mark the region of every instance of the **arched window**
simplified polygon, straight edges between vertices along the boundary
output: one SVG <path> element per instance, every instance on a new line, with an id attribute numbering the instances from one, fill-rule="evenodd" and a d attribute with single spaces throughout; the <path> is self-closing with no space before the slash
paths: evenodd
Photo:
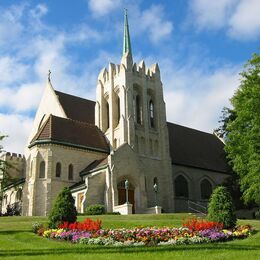
<path id="1" fill-rule="evenodd" d="M 45 178 L 45 162 L 43 161 L 41 161 L 40 166 L 40 171 L 39 178 Z"/>
<path id="2" fill-rule="evenodd" d="M 21 201 L 22 197 L 22 190 L 23 189 L 19 188 L 16 193 L 16 201 L 19 201 L 17 202 Z"/>
<path id="3" fill-rule="evenodd" d="M 189 196 L 188 183 L 186 179 L 186 178 L 181 175 L 179 175 L 175 180 L 174 184 L 175 186 L 175 196 L 177 197 L 181 197 L 188 198 Z"/>
<path id="4" fill-rule="evenodd" d="M 207 201 L 210 197 L 212 192 L 212 186 L 210 182 L 206 179 L 202 180 L 200 184 L 201 192 L 201 199 L 206 199 Z"/>
<path id="5" fill-rule="evenodd" d="M 68 178 L 69 180 L 73 180 L 73 166 L 74 165 L 70 164 L 68 170 Z"/>
<path id="6" fill-rule="evenodd" d="M 117 97 L 117 124 L 119 124 L 120 118 L 120 99 L 118 95 Z"/>
<path id="7" fill-rule="evenodd" d="M 154 105 L 152 100 L 150 100 L 149 105 L 149 117 L 150 125 L 153 129 L 154 127 Z"/>
<path id="8" fill-rule="evenodd" d="M 4 200 L 4 205 L 7 205 L 8 201 L 8 195 L 4 195 L 3 202 Z"/>
<path id="9" fill-rule="evenodd" d="M 135 113 L 136 119 L 136 123 L 141 124 L 141 111 L 140 96 L 138 95 L 136 95 L 135 102 L 135 109 L 136 109 Z"/>
<path id="10" fill-rule="evenodd" d="M 59 178 L 61 177 L 61 164 L 59 161 L 56 165 L 56 177 Z"/>
<path id="11" fill-rule="evenodd" d="M 107 114 L 106 112 L 107 120 L 107 130 L 110 126 L 109 123 L 110 125 L 109 114 L 109 105 L 107 101 L 106 104 L 106 110 Z"/>

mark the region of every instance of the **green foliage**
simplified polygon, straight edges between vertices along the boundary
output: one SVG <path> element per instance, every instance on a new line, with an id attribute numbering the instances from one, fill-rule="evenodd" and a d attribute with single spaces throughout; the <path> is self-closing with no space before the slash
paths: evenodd
<path id="1" fill-rule="evenodd" d="M 212 193 L 208 207 L 208 214 L 207 218 L 211 221 L 223 223 L 224 227 L 224 228 L 228 228 L 233 227 L 236 225 L 236 217 L 233 204 L 232 199 L 230 194 L 225 187 L 221 186 L 219 186 Z"/>
<path id="2" fill-rule="evenodd" d="M 50 214 L 49 215 L 49 227 L 52 228 L 57 228 L 59 224 L 60 224 L 65 221 L 72 223 L 76 221 L 77 217 L 77 212 L 74 203 L 74 198 L 73 198 L 69 188 L 68 187 L 64 187 L 62 191 L 59 194 L 57 198 Z"/>
<path id="3" fill-rule="evenodd" d="M 101 215 L 105 214 L 105 209 L 104 205 L 96 204 L 95 205 L 91 205 L 86 208 L 86 214 L 89 215 Z"/>
<path id="4" fill-rule="evenodd" d="M 251 60 L 246 64 L 245 69 L 241 74 L 242 77 L 240 86 L 231 99 L 232 109 L 226 110 L 226 113 L 223 113 L 222 128 L 224 131 L 226 143 L 225 149 L 228 155 L 228 158 L 233 169 L 238 175 L 240 187 L 243 194 L 243 198 L 246 203 L 253 202 L 260 203 L 260 180 L 259 176 L 260 168 L 260 57 L 258 54 L 254 54 Z"/>
<path id="5" fill-rule="evenodd" d="M 38 230 L 44 227 L 42 223 L 36 222 L 35 221 L 32 225 L 32 229 L 33 233 L 37 234 Z"/>

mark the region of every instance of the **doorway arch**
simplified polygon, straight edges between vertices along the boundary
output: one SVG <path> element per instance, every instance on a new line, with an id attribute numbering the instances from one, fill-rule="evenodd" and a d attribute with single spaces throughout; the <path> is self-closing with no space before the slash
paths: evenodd
<path id="1" fill-rule="evenodd" d="M 125 180 L 121 180 L 117 185 L 118 195 L 118 205 L 121 205 L 126 203 L 126 193 L 125 184 Z M 135 212 L 135 198 L 134 194 L 135 192 L 135 188 L 131 182 L 129 181 L 128 187 L 129 185 L 128 192 L 128 202 L 133 205 L 132 210 L 133 215 Z"/>

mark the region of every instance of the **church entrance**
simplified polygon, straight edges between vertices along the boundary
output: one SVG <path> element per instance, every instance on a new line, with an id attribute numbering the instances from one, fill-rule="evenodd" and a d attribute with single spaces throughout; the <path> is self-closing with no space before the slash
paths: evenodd
<path id="1" fill-rule="evenodd" d="M 118 205 L 121 205 L 126 203 L 126 193 L 125 184 L 125 180 L 124 180 L 119 183 L 118 184 L 117 189 L 118 187 Z M 135 212 L 135 205 L 134 190 L 134 186 L 130 183 L 129 182 L 128 195 L 128 202 L 133 205 L 132 210 L 133 215 Z"/>

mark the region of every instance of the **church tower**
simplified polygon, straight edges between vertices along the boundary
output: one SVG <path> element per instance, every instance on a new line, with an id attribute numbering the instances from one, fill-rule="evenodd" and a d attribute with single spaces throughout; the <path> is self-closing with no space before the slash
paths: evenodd
<path id="1" fill-rule="evenodd" d="M 165 104 L 163 98 L 162 81 L 161 83 L 160 72 L 158 64 L 154 64 L 150 68 L 146 68 L 145 62 L 141 61 L 138 65 L 133 62 L 127 12 L 125 10 L 124 21 L 123 53 L 121 63 L 117 65 L 110 63 L 107 69 L 102 69 L 98 77 L 98 81 L 96 95 L 96 106 L 95 123 L 105 134 L 110 143 L 112 149 L 115 150 L 121 145 L 126 143 L 130 145 L 135 152 L 139 154 L 147 157 L 164 158 L 168 156 L 168 138 L 166 122 Z"/>
<path id="2" fill-rule="evenodd" d="M 124 21 L 124 28 L 123 51 L 121 63 L 117 65 L 110 63 L 107 69 L 102 69 L 98 77 L 96 93 L 95 124 L 102 130 L 109 142 L 112 152 L 109 160 L 111 165 L 112 179 L 112 194 L 114 206 L 124 202 L 124 198 L 120 197 L 120 191 L 124 180 L 128 179 L 133 186 L 134 194 L 134 198 L 131 203 L 135 205 L 135 210 L 140 213 L 145 212 L 145 208 L 154 206 L 155 200 L 154 186 L 156 183 L 159 188 L 158 199 L 161 206 L 167 211 L 171 206 L 171 202 L 168 198 L 171 194 L 171 170 L 172 172 L 169 150 L 168 130 L 166 120 L 165 103 L 163 97 L 163 91 L 159 67 L 157 63 L 148 68 L 143 60 L 137 65 L 133 60 L 127 14 L 125 10 Z"/>

